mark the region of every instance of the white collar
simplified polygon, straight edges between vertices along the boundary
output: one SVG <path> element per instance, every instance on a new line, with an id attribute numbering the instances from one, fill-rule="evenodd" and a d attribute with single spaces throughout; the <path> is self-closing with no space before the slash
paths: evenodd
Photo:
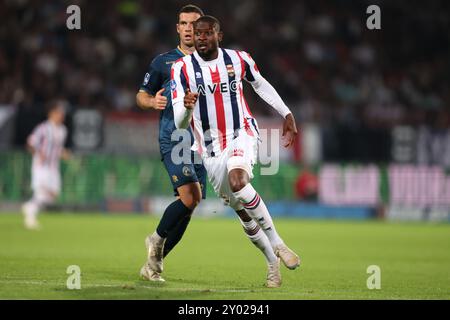
<path id="1" fill-rule="evenodd" d="M 216 65 L 219 60 L 220 62 L 222 58 L 223 60 L 223 53 L 221 48 L 219 46 L 218 51 L 218 56 L 216 59 L 208 61 L 203 60 L 197 52 L 196 50 L 193 54 L 201 66 L 211 66 Z"/>

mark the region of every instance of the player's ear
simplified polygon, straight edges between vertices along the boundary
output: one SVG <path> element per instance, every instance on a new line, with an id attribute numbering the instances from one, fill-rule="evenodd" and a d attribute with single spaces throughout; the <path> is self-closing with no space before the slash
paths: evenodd
<path id="1" fill-rule="evenodd" d="M 176 27 L 177 33 L 180 34 L 180 28 L 178 23 L 177 22 Z"/>
<path id="2" fill-rule="evenodd" d="M 220 31 L 218 33 L 218 40 L 220 43 L 223 39 L 223 33 L 224 32 Z"/>

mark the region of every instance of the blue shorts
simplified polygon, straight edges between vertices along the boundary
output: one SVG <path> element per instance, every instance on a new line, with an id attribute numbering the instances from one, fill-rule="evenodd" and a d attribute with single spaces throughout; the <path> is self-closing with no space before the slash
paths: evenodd
<path id="1" fill-rule="evenodd" d="M 164 154 L 162 160 L 169 175 L 170 180 L 173 186 L 175 196 L 179 196 L 177 189 L 181 186 L 191 183 L 195 182 L 199 182 L 201 187 L 202 193 L 202 199 L 206 199 L 206 181 L 207 173 L 205 167 L 201 164 L 194 164 L 194 152 L 191 153 L 191 164 L 185 164 L 184 163 L 178 164 L 174 164 L 171 158 L 171 152 Z"/>

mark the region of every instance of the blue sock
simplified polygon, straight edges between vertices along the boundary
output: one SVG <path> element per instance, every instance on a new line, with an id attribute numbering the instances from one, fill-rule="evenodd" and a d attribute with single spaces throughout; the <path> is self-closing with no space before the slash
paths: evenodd
<path id="1" fill-rule="evenodd" d="M 174 229 L 169 232 L 168 236 L 164 245 L 163 256 L 166 257 L 169 252 L 174 248 L 181 239 L 190 221 L 191 217 L 192 216 L 188 215 L 183 218 L 177 225 Z"/>
<path id="2" fill-rule="evenodd" d="M 177 227 L 178 223 L 182 221 L 186 216 L 191 216 L 192 210 L 185 206 L 182 201 L 179 199 L 170 204 L 166 209 L 160 221 L 156 231 L 162 238 L 167 238 L 172 231 Z"/>

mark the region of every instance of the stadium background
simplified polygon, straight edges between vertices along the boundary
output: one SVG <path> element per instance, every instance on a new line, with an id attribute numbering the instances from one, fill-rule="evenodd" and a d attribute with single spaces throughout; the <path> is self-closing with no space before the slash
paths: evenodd
<path id="1" fill-rule="evenodd" d="M 225 35 L 223 46 L 247 50 L 251 53 L 264 75 L 274 86 L 295 114 L 300 130 L 299 140 L 291 151 L 282 150 L 279 171 L 275 176 L 261 176 L 256 168 L 255 186 L 267 201 L 273 214 L 306 217 L 374 218 L 450 221 L 450 176 L 446 176 L 450 163 L 450 134 L 449 5 L 447 1 L 420 1 L 343 1 L 277 1 L 276 5 L 268 1 L 196 1 L 206 12 L 220 18 Z M 18 205 L 30 195 L 30 156 L 24 151 L 24 142 L 34 126 L 46 117 L 42 107 L 46 101 L 57 97 L 69 100 L 70 108 L 66 123 L 69 129 L 68 147 L 74 151 L 76 157 L 63 164 L 63 191 L 56 210 L 160 213 L 171 197 L 169 180 L 159 159 L 157 139 L 158 112 L 139 110 L 135 103 L 135 95 L 151 58 L 177 45 L 176 13 L 183 1 L 107 1 L 39 1 L 12 0 L 0 2 L 0 148 L 0 210 L 18 210 Z M 279 128 L 282 120 L 247 86 L 248 103 L 263 128 Z M 220 204 L 209 187 L 208 198 L 197 211 L 199 215 L 231 214 Z M 366 29 L 366 7 L 371 4 L 382 5 L 382 30 Z M 65 8 L 71 3 L 81 6 L 81 30 L 67 30 Z"/>

